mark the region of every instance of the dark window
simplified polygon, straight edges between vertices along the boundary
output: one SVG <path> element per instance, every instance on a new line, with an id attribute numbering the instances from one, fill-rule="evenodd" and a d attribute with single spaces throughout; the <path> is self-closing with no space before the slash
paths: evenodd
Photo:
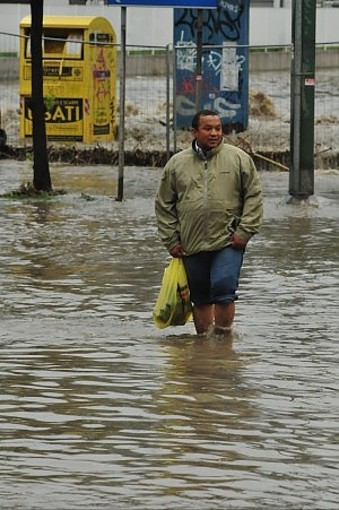
<path id="1" fill-rule="evenodd" d="M 251 0 L 250 5 L 254 7 L 273 7 L 274 5 L 274 0 Z"/>
<path id="2" fill-rule="evenodd" d="M 87 1 L 88 0 L 69 0 L 69 5 L 85 5 Z"/>

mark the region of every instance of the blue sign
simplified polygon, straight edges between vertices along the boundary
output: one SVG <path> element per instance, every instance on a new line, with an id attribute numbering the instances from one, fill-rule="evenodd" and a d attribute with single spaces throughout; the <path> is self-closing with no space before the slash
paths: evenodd
<path id="1" fill-rule="evenodd" d="M 157 7 L 182 8 L 189 8 L 193 9 L 197 8 L 206 9 L 217 9 L 219 0 L 106 0 L 108 5 L 123 6 L 150 7 L 154 6 Z"/>
<path id="2" fill-rule="evenodd" d="M 198 68 L 197 23 L 197 12 L 190 9 L 178 9 L 174 11 L 174 41 L 176 69 L 176 121 L 178 128 L 189 128 L 196 109 L 212 109 L 220 115 L 225 133 L 234 131 L 239 132 L 247 129 L 248 121 L 248 55 L 249 33 L 249 0 L 228 0 L 217 10 L 209 10 L 203 11 L 203 19 L 201 59 L 201 64 Z M 197 80 L 199 80 L 200 95 L 197 102 Z M 196 73 L 201 66 L 201 77 Z"/>

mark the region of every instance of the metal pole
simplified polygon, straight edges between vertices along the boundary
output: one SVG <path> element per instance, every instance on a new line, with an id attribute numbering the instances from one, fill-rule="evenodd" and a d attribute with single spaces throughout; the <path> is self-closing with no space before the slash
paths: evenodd
<path id="1" fill-rule="evenodd" d="M 166 48 L 166 157 L 167 161 L 169 160 L 170 156 L 170 45 L 167 45 Z"/>
<path id="2" fill-rule="evenodd" d="M 202 55 L 203 33 L 203 10 L 198 8 L 197 13 L 197 35 L 196 33 L 197 41 L 197 51 L 196 74 L 196 111 L 200 110 L 201 102 L 202 77 Z"/>
<path id="3" fill-rule="evenodd" d="M 121 40 L 120 63 L 120 77 L 119 84 L 120 88 L 119 107 L 119 161 L 118 178 L 117 201 L 123 201 L 124 176 L 124 139 L 125 117 L 125 105 L 126 71 L 126 20 L 127 16 L 126 7 L 121 7 Z"/>
<path id="4" fill-rule="evenodd" d="M 173 93 L 172 91 L 173 97 L 173 153 L 175 154 L 177 151 L 177 114 L 176 116 L 177 108 L 177 104 L 176 95 L 177 97 L 176 88 L 176 83 L 177 79 L 176 70 L 176 48 L 177 47 L 173 46 L 173 58 L 172 62 L 173 70 Z"/>
<path id="5" fill-rule="evenodd" d="M 293 49 L 291 75 L 291 121 L 290 142 L 291 166 L 289 176 L 289 193 L 293 198 L 298 200 L 307 198 L 314 194 L 314 100 L 315 78 L 315 34 L 316 0 L 293 0 L 292 9 L 292 35 Z"/>

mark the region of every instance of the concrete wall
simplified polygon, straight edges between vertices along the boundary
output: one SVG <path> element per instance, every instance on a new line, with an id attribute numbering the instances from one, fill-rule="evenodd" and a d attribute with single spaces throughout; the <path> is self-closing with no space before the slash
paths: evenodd
<path id="1" fill-rule="evenodd" d="M 134 45 L 165 46 L 172 42 L 173 32 L 173 10 L 165 8 L 155 8 L 147 7 L 143 8 L 129 7 L 127 11 L 127 45 Z M 291 44 L 291 8 L 287 7 L 281 8 L 250 8 L 250 45 L 280 45 Z M 70 6 L 67 0 L 45 0 L 45 6 L 44 11 L 46 15 L 97 15 L 106 17 L 112 24 L 119 41 L 121 27 L 120 25 L 120 7 L 99 5 L 87 6 Z M 339 8 L 317 8 L 317 42 L 339 42 Z M 0 32 L 18 34 L 20 20 L 30 12 L 29 6 L 23 5 L 1 5 Z M 13 37 L 14 52 L 18 43 Z"/>

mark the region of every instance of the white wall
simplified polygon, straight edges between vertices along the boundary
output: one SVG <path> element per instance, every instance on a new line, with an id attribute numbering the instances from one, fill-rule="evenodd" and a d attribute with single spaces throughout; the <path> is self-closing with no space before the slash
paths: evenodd
<path id="1" fill-rule="evenodd" d="M 172 42 L 173 32 L 173 10 L 165 8 L 153 8 L 149 7 L 141 8 L 129 7 L 127 11 L 127 44 L 134 45 L 166 46 Z M 291 44 L 291 8 L 261 8 L 250 9 L 250 45 L 278 45 Z M 44 11 L 46 15 L 97 15 L 106 17 L 112 25 L 120 41 L 120 7 L 99 5 L 95 6 L 70 6 L 67 0 L 57 0 L 58 5 L 56 6 L 56 0 L 45 0 L 45 6 Z M 339 42 L 339 8 L 329 8 L 317 8 L 317 42 Z M 0 6 L 1 11 L 0 20 L 0 32 L 18 34 L 20 20 L 30 12 L 29 6 L 21 5 L 5 5 Z"/>
<path id="2" fill-rule="evenodd" d="M 173 22 L 173 10 L 165 8 L 136 8 L 132 7 L 127 9 L 127 44 L 152 45 L 165 46 L 172 42 Z M 121 22 L 120 14 L 121 8 L 113 6 L 69 6 L 67 0 L 57 0 L 58 4 L 56 6 L 56 0 L 45 0 L 44 15 L 93 16 L 102 16 L 108 19 L 111 23 L 120 42 Z M 0 32 L 19 34 L 19 26 L 21 19 L 25 16 L 30 14 L 30 7 L 25 5 L 1 5 L 0 26 Z"/>

